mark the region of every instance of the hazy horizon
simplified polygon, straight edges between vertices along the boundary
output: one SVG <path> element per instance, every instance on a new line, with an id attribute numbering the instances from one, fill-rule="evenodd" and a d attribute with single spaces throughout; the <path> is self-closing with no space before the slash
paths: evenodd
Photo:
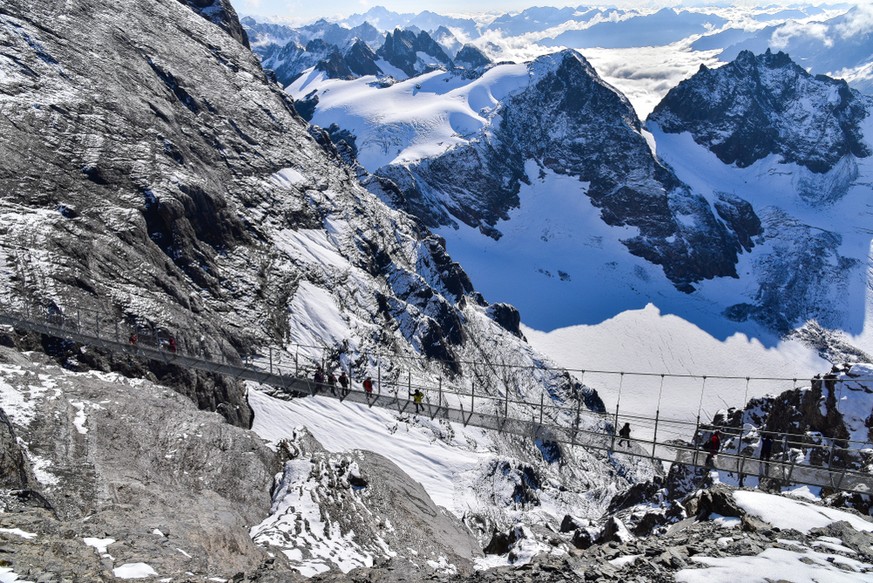
<path id="1" fill-rule="evenodd" d="M 610 2 L 523 1 L 467 0 L 446 0 L 425 2 L 418 0 L 334 0 L 328 7 L 315 3 L 298 0 L 231 0 L 232 5 L 241 15 L 270 20 L 285 21 L 300 24 L 314 21 L 321 18 L 340 19 L 356 14 L 362 14 L 375 7 L 384 7 L 392 12 L 416 14 L 426 10 L 442 14 L 464 14 L 468 15 L 519 12 L 530 7 L 547 7 L 610 6 L 627 9 L 649 10 L 667 7 L 686 8 L 713 6 L 723 7 L 734 6 L 747 8 L 782 6 L 787 8 L 801 6 L 849 7 L 865 4 L 863 0 L 851 0 L 840 2 L 810 2 L 806 3 L 787 0 L 756 1 L 740 0 L 723 2 L 702 0 L 687 0 L 683 2 L 660 0 L 639 1 L 631 0 L 614 0 Z"/>

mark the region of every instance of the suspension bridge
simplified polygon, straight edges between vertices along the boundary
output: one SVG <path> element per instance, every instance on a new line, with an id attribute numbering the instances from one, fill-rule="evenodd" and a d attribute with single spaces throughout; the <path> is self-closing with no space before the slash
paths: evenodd
<path id="1" fill-rule="evenodd" d="M 166 331 L 144 330 L 95 311 L 77 309 L 74 314 L 25 306 L 19 310 L 0 303 L 0 325 L 57 338 L 113 353 L 231 377 L 264 384 L 287 397 L 318 396 L 429 417 L 514 435 L 578 446 L 617 456 L 625 456 L 670 464 L 677 463 L 699 468 L 709 468 L 731 473 L 742 482 L 745 477 L 767 478 L 785 484 L 800 484 L 850 492 L 873 493 L 873 474 L 851 467 L 873 450 L 872 443 L 824 438 L 812 439 L 807 435 L 768 432 L 776 446 L 770 459 L 763 460 L 744 454 L 743 428 L 677 421 L 637 415 L 622 415 L 622 419 L 654 424 L 652 439 L 622 438 L 615 433 L 619 418 L 618 406 L 614 415 L 583 410 L 581 397 L 570 403 L 556 402 L 543 391 L 538 401 L 510 398 L 509 390 L 498 396 L 446 386 L 414 386 L 424 394 L 417 404 L 412 394 L 411 375 L 407 384 L 377 382 L 371 391 L 364 390 L 358 377 L 348 388 L 314 381 L 300 365 L 298 355 L 270 348 L 265 356 L 255 359 L 229 359 L 223 355 L 208 354 L 204 348 L 180 343 Z M 685 425 L 689 436 L 699 442 L 704 433 L 719 429 L 724 447 L 715 456 L 684 440 L 658 438 L 659 423 Z"/>

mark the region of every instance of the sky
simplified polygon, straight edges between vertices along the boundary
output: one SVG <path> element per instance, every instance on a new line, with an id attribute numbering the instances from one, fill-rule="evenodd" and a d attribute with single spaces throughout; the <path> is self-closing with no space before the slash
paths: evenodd
<path id="1" fill-rule="evenodd" d="M 737 0 L 730 2 L 711 0 L 687 0 L 683 2 L 656 0 L 607 0 L 603 2 L 579 0 L 574 1 L 524 0 L 340 0 L 332 0 L 325 5 L 309 0 L 231 0 L 234 7 L 242 15 L 269 17 L 296 23 L 310 22 L 322 17 L 345 17 L 355 13 L 363 13 L 375 6 L 383 6 L 395 12 L 408 13 L 418 13 L 427 9 L 441 14 L 454 13 L 480 13 L 487 12 L 502 13 L 521 10 L 531 6 L 558 6 L 609 5 L 627 8 L 638 8 L 721 4 L 750 5 L 795 5 L 800 3 L 795 0 Z M 842 4 L 864 4 L 870 0 L 850 0 Z M 804 4 L 820 4 L 813 1 Z"/>

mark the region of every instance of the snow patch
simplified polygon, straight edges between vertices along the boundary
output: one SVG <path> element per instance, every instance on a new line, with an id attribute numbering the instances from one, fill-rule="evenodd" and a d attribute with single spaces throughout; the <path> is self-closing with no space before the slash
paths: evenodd
<path id="1" fill-rule="evenodd" d="M 806 533 L 815 528 L 825 527 L 830 524 L 840 521 L 846 521 L 856 530 L 868 532 L 873 532 L 873 523 L 844 511 L 814 505 L 803 501 L 751 491 L 734 491 L 733 496 L 739 507 L 751 514 L 776 527 L 783 529 L 794 529 L 800 532 Z"/>
<path id="2" fill-rule="evenodd" d="M 157 576 L 158 574 L 151 566 L 145 563 L 140 562 L 138 563 L 127 563 L 113 569 L 113 574 L 117 577 L 123 579 L 139 579 Z"/>
<path id="3" fill-rule="evenodd" d="M 0 533 L 10 534 L 14 535 L 30 540 L 36 538 L 38 534 L 24 531 L 20 529 L 16 528 L 0 528 Z"/>

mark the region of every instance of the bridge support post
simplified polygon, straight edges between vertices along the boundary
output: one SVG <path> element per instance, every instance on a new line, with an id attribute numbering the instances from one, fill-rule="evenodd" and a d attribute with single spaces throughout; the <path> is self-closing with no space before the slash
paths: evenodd
<path id="1" fill-rule="evenodd" d="M 657 438 L 658 429 L 659 421 L 659 416 L 660 410 L 659 412 L 659 408 L 656 412 L 654 428 L 652 444 L 652 452 L 651 461 L 653 462 L 656 454 Z"/>
<path id="2" fill-rule="evenodd" d="M 544 393 L 545 392 L 541 393 L 540 404 L 540 409 L 539 424 L 541 427 L 543 423 L 544 403 Z"/>
<path id="3" fill-rule="evenodd" d="M 268 347 L 269 353 L 269 369 L 271 375 L 273 372 L 273 355 L 272 346 Z"/>

